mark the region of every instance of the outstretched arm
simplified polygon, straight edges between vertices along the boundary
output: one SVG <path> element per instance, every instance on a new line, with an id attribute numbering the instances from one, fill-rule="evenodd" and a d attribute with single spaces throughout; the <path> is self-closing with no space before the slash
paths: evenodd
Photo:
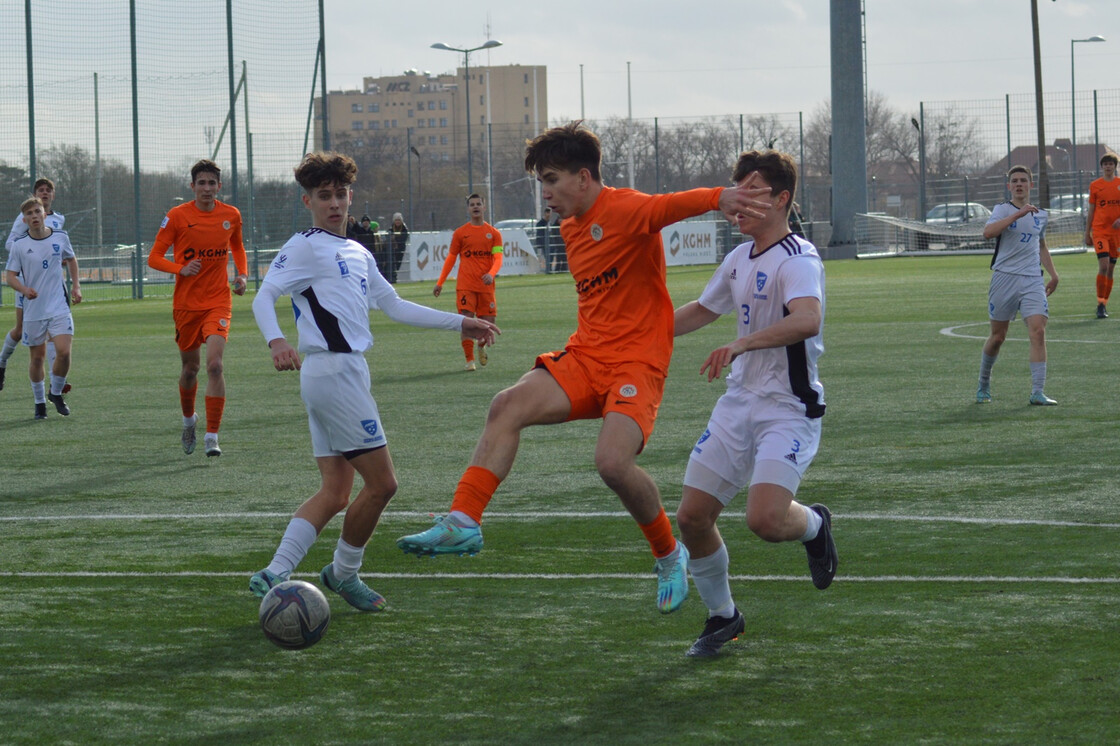
<path id="1" fill-rule="evenodd" d="M 703 306 L 697 301 L 692 301 L 678 308 L 674 313 L 674 337 L 690 333 L 718 319 L 720 315 Z"/>

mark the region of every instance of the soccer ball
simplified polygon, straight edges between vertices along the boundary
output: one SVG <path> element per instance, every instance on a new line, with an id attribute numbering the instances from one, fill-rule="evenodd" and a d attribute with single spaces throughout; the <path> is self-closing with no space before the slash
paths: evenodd
<path id="1" fill-rule="evenodd" d="M 330 619 L 330 607 L 323 593 L 312 584 L 298 580 L 288 580 L 273 586 L 262 600 L 259 611 L 260 625 L 266 637 L 277 646 L 287 649 L 301 649 L 309 647 L 319 641 L 327 629 Z"/>

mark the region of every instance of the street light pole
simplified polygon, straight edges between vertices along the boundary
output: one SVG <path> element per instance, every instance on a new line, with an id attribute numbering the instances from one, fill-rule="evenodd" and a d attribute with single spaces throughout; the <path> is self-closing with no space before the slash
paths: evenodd
<path id="1" fill-rule="evenodd" d="M 1098 34 L 1086 39 L 1071 39 L 1071 132 L 1072 158 L 1072 166 L 1076 181 L 1075 194 L 1079 197 L 1081 190 L 1081 182 L 1077 159 L 1076 130 L 1076 96 L 1075 73 L 1075 58 L 1074 51 L 1076 43 L 1093 42 L 1103 42 L 1107 40 Z M 1075 204 L 1079 204 L 1079 200 Z"/>
<path id="2" fill-rule="evenodd" d="M 466 78 L 465 94 L 466 98 L 467 148 L 468 172 L 468 183 L 469 191 L 473 194 L 473 166 L 471 132 L 470 99 L 470 89 L 469 56 L 471 52 L 498 47 L 502 45 L 500 41 L 491 39 L 479 46 L 471 48 L 455 48 L 441 42 L 433 43 L 430 48 L 463 53 Z"/>
<path id="3" fill-rule="evenodd" d="M 925 221 L 926 217 L 926 188 L 925 143 L 923 130 L 917 119 L 912 117 L 911 124 L 917 132 L 919 141 L 919 163 L 920 177 L 919 190 L 920 194 L 919 199 L 919 220 Z"/>

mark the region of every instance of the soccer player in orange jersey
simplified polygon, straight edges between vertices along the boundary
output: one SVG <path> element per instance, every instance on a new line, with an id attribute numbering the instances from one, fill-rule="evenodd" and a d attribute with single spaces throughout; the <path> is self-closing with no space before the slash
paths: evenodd
<path id="1" fill-rule="evenodd" d="M 459 267 L 456 282 L 457 307 L 460 314 L 469 318 L 477 317 L 492 323 L 496 320 L 495 280 L 503 261 L 503 242 L 500 232 L 484 220 L 484 199 L 474 192 L 467 198 L 469 222 L 454 231 L 446 260 L 433 291 L 435 298 L 441 295 L 443 285 L 458 259 Z M 460 339 L 466 360 L 465 371 L 476 371 L 473 338 L 464 333 Z M 478 349 L 479 364 L 486 366 L 488 359 L 486 347 L 480 342 Z"/>
<path id="2" fill-rule="evenodd" d="M 770 191 L 745 185 L 651 196 L 633 190 L 605 187 L 600 176 L 601 150 L 598 138 L 578 122 L 545 131 L 528 145 L 524 166 L 539 179 L 546 204 L 562 218 L 561 231 L 578 297 L 578 327 L 563 350 L 542 354 L 516 384 L 496 394 L 471 461 L 454 494 L 450 512 L 427 531 L 398 539 L 398 547 L 420 555 L 477 553 L 483 546 L 480 525 L 483 511 L 514 463 L 521 431 L 527 427 L 583 419 L 602 419 L 595 452 L 595 468 L 640 526 L 655 556 L 658 579 L 658 607 L 663 614 L 677 609 L 687 596 L 687 550 L 675 539 L 655 482 L 636 462 L 652 432 L 673 348 L 674 309 L 666 284 L 662 228 L 683 219 L 717 209 L 727 213 L 756 213 L 770 204 L 758 198 Z"/>
<path id="3" fill-rule="evenodd" d="M 1100 160 L 1102 176 L 1091 183 L 1089 194 L 1084 245 L 1094 247 L 1098 260 L 1098 273 L 1096 279 L 1097 303 L 1096 316 L 1101 319 L 1108 317 L 1107 304 L 1113 284 L 1114 269 L 1120 252 L 1120 180 L 1116 179 L 1118 157 L 1111 153 L 1106 153 Z"/>
<path id="4" fill-rule="evenodd" d="M 206 423 L 205 448 L 207 456 L 221 456 L 218 435 L 225 404 L 226 389 L 223 371 L 223 357 L 230 326 L 232 303 L 228 275 L 228 259 L 232 252 L 237 274 L 233 282 L 233 292 L 243 296 L 247 285 L 247 259 L 242 237 L 241 214 L 236 208 L 216 200 L 221 187 L 220 167 L 205 158 L 192 166 L 190 187 L 195 196 L 194 200 L 172 208 L 163 220 L 148 259 L 149 267 L 176 275 L 173 304 L 176 338 L 182 362 L 179 390 L 183 419 L 182 446 L 186 455 L 194 452 L 196 441 L 195 429 L 198 418 L 195 408 L 202 343 L 207 345 L 206 370 L 208 379 L 205 394 Z M 165 255 L 169 248 L 173 249 L 173 260 L 168 260 Z"/>

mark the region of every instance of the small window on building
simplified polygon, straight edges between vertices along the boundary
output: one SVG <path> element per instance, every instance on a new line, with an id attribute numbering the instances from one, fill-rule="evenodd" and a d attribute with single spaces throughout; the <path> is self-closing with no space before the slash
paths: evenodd
<path id="1" fill-rule="evenodd" d="M 362 112 L 363 108 L 361 103 L 352 103 L 352 113 L 358 113 Z"/>
<path id="2" fill-rule="evenodd" d="M 363 130 L 363 121 L 352 121 L 352 130 Z"/>

